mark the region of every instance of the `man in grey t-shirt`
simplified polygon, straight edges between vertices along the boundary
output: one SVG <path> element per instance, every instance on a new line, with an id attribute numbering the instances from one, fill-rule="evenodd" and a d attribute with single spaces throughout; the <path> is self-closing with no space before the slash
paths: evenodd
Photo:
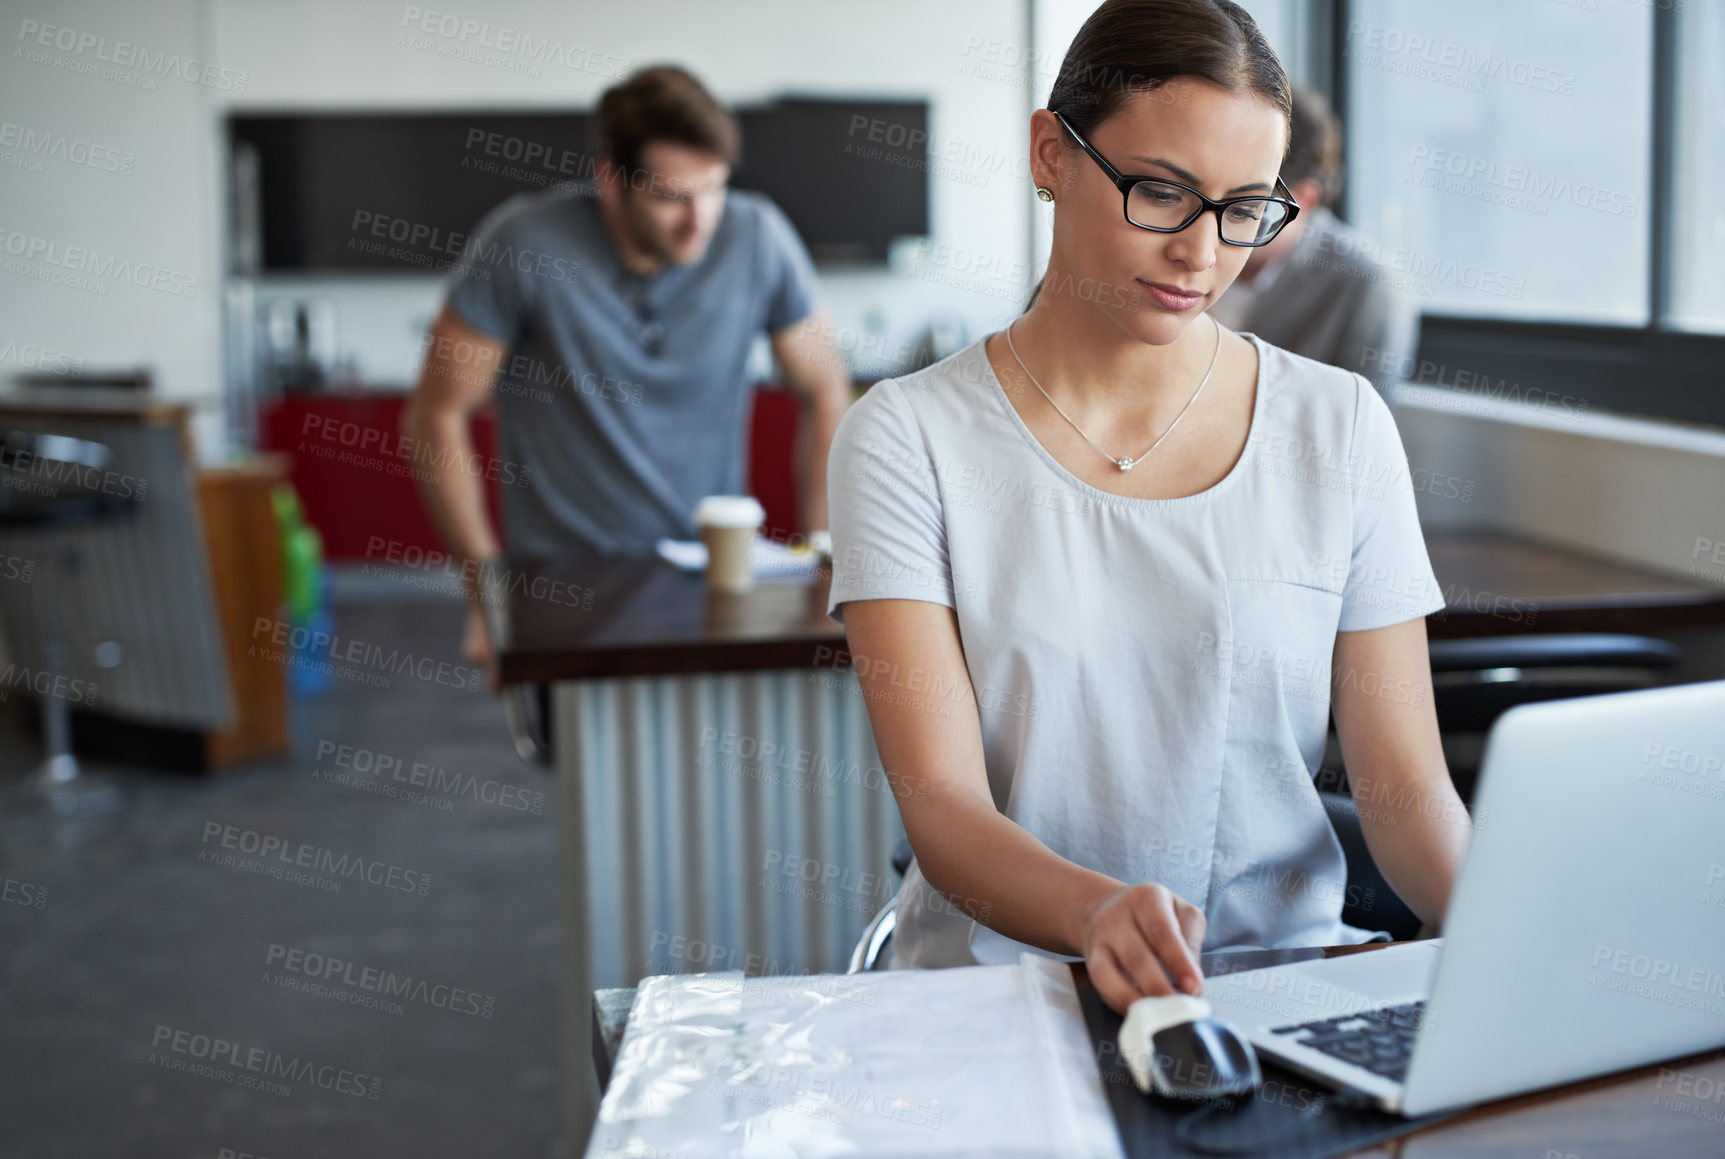
<path id="1" fill-rule="evenodd" d="M 403 421 L 425 451 L 421 491 L 450 552 L 465 564 L 502 554 L 486 514 L 485 486 L 499 483 L 508 552 L 517 557 L 648 555 L 660 537 L 693 538 L 692 511 L 702 496 L 744 492 L 749 355 L 757 334 L 766 332 L 786 383 L 804 402 L 800 507 L 805 531 L 825 527 L 826 448 L 850 398 L 848 374 L 833 348 L 808 254 L 783 213 L 762 195 L 726 189 L 739 148 L 736 124 L 693 77 L 678 68 L 641 70 L 603 96 L 597 113 L 605 153 L 590 184 L 572 184 L 510 199 L 480 222 L 453 273 L 447 302 L 427 339 L 425 368 Z M 495 393 L 498 418 L 498 463 L 480 463 L 467 432 L 471 412 Z M 477 663 L 490 661 L 476 590 L 464 652 Z"/>

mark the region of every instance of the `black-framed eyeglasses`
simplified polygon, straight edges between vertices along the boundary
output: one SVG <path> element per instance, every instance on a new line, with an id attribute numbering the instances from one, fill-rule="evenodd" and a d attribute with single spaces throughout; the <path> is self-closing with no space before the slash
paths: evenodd
<path id="1" fill-rule="evenodd" d="M 1205 213 L 1215 211 L 1221 242 L 1236 246 L 1255 247 L 1267 244 L 1299 213 L 1299 206 L 1278 174 L 1276 185 L 1287 197 L 1248 196 L 1215 200 L 1184 184 L 1162 178 L 1122 175 L 1057 111 L 1055 117 L 1122 193 L 1126 221 L 1141 229 L 1172 234 L 1184 230 Z"/>

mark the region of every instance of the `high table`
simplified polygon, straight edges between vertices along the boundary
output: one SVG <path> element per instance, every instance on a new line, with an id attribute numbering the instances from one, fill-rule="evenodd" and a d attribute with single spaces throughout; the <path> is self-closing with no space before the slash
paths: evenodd
<path id="1" fill-rule="evenodd" d="M 1448 606 L 1444 612 L 1427 618 L 1428 635 L 1433 639 L 1506 635 L 1527 632 L 1614 632 L 1637 633 L 1725 625 L 1725 587 L 1702 578 L 1670 575 L 1567 548 L 1488 531 L 1470 530 L 1427 534 L 1428 555 Z"/>
<path id="2" fill-rule="evenodd" d="M 589 998 L 595 989 L 630 986 L 649 973 L 736 969 L 751 973 L 840 972 L 867 920 L 897 891 L 889 856 L 903 829 L 871 739 L 864 696 L 849 666 L 842 628 L 825 616 L 830 574 L 823 569 L 807 580 L 764 580 L 747 596 L 711 594 L 700 579 L 650 559 L 512 564 L 493 610 L 500 679 L 514 690 L 543 688 L 550 763 L 559 778 L 566 1117 L 572 1142 L 586 1138 L 598 1093 L 587 1050 Z M 1489 533 L 1465 532 L 1430 536 L 1430 557 L 1450 607 L 1427 622 L 1433 638 L 1564 631 L 1643 631 L 1725 624 L 1725 588 Z"/>

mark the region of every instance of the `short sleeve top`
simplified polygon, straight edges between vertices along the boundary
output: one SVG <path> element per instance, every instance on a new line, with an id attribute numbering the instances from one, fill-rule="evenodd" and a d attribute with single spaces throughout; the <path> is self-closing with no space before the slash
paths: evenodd
<path id="1" fill-rule="evenodd" d="M 845 602 L 885 598 L 924 600 L 954 608 L 980 721 L 987 777 L 996 807 L 1065 858 L 1127 882 L 1159 882 L 1205 911 L 1206 947 L 1331 945 L 1370 937 L 1339 919 L 1348 888 L 1344 858 L 1313 782 L 1326 740 L 1335 634 L 1421 618 L 1444 606 L 1419 527 L 1406 457 L 1388 407 L 1362 376 L 1303 358 L 1248 335 L 1259 355 L 1250 433 L 1237 464 L 1209 490 L 1176 499 L 1136 499 L 1103 492 L 1072 475 L 1039 443 L 1008 400 L 979 342 L 921 372 L 878 383 L 845 414 L 830 451 L 828 485 L 834 561 L 828 614 L 842 623 Z M 1014 960 L 1021 948 L 933 891 L 913 864 L 900 893 L 894 964 L 940 966 Z M 1407 700 L 1419 690 L 1373 686 L 1368 693 Z"/>

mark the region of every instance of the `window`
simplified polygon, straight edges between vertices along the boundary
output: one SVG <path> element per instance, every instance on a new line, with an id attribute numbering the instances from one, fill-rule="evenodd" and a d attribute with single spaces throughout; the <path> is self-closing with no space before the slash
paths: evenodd
<path id="1" fill-rule="evenodd" d="M 1329 44 L 1313 58 L 1347 124 L 1349 177 L 1342 214 L 1376 240 L 1384 256 L 1408 271 L 1423 300 L 1420 366 L 1459 367 L 1520 385 L 1585 398 L 1593 408 L 1725 426 L 1725 394 L 1718 371 L 1725 358 L 1725 205 L 1714 194 L 1725 186 L 1725 7 L 1714 0 L 1310 0 L 1311 44 Z"/>
<path id="2" fill-rule="evenodd" d="M 1648 321 L 1653 10 L 1624 0 L 1456 0 L 1411 4 L 1404 0 L 1355 0 L 1340 50 L 1348 76 L 1349 216 L 1422 298 L 1426 313 L 1638 325 Z"/>
<path id="3" fill-rule="evenodd" d="M 1725 4 L 1692 0 L 1678 8 L 1673 195 L 1673 231 L 1670 324 L 1682 329 L 1725 335 Z"/>

